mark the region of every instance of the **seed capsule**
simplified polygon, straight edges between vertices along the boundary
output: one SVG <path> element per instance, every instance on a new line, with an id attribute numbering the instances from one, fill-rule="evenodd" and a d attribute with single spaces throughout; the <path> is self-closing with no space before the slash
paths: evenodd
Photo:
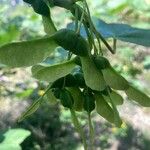
<path id="1" fill-rule="evenodd" d="M 75 77 L 71 74 L 68 74 L 67 76 L 57 79 L 59 80 L 54 81 L 52 85 L 51 84 L 51 88 L 62 88 L 63 86 L 68 87 L 70 87 L 77 86 L 77 82 Z"/>
<path id="2" fill-rule="evenodd" d="M 84 95 L 84 102 L 83 106 L 84 110 L 88 112 L 89 113 L 91 113 L 95 108 L 95 101 L 94 97 L 92 93 L 86 93 L 88 94 Z"/>
<path id="3" fill-rule="evenodd" d="M 71 94 L 74 100 L 74 104 L 73 109 L 76 111 L 82 111 L 83 110 L 83 106 L 84 98 L 83 94 L 80 90 L 79 88 L 75 87 L 69 87 L 71 88 L 67 88 L 67 89 Z"/>
<path id="4" fill-rule="evenodd" d="M 83 88 L 86 86 L 84 78 L 83 73 L 77 72 L 79 73 L 75 73 L 74 76 L 75 77 L 77 86 Z"/>
<path id="5" fill-rule="evenodd" d="M 74 102 L 73 98 L 71 94 L 68 90 L 64 89 L 62 89 L 60 93 L 60 100 L 61 102 L 64 107 L 72 109 L 73 107 Z"/>
<path id="6" fill-rule="evenodd" d="M 106 58 L 101 56 L 96 56 L 98 57 L 93 57 L 93 60 L 97 68 L 101 70 L 101 69 L 105 69 L 109 67 L 110 67 L 110 63 L 109 62 Z"/>
<path id="7" fill-rule="evenodd" d="M 88 45 L 85 39 L 78 34 L 77 35 L 74 31 L 67 29 L 62 29 L 58 31 L 52 36 L 54 37 L 52 37 L 57 44 L 61 46 L 65 49 L 70 51 L 75 54 L 81 56 L 87 56 L 88 54 Z"/>

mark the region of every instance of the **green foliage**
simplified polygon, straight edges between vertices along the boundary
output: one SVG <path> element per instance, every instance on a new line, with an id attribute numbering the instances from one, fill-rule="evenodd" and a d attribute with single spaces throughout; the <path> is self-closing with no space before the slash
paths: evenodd
<path id="1" fill-rule="evenodd" d="M 102 72 L 104 76 L 104 78 L 106 82 L 110 87 L 115 89 L 118 90 L 124 90 L 128 89 L 129 85 L 128 86 L 128 81 L 124 78 L 111 67 L 105 69 L 103 69 Z"/>
<path id="2" fill-rule="evenodd" d="M 146 95 L 132 86 L 132 85 L 111 66 L 111 61 L 104 57 L 103 58 L 104 52 L 101 46 L 101 41 L 112 54 L 115 54 L 116 40 L 120 40 L 145 46 L 150 46 L 149 42 L 150 34 L 149 30 L 136 28 L 130 26 L 125 24 L 108 24 L 99 19 L 94 19 L 92 20 L 86 0 L 81 1 L 80 3 L 76 3 L 76 1 L 59 1 L 55 0 L 50 2 L 41 0 L 35 1 L 30 1 L 26 0 L 25 2 L 30 3 L 35 12 L 42 15 L 44 30 L 47 35 L 44 37 L 36 40 L 19 42 L 13 42 L 9 44 L 6 44 L 0 47 L 0 63 L 12 67 L 23 67 L 32 66 L 32 76 L 41 81 L 47 81 L 49 85 L 44 94 L 27 109 L 23 114 L 19 120 L 20 121 L 34 113 L 41 105 L 44 100 L 45 94 L 51 103 L 51 104 L 56 103 L 58 98 L 64 107 L 69 109 L 72 116 L 72 120 L 82 139 L 85 150 L 87 150 L 87 145 L 84 134 L 76 115 L 76 111 L 86 111 L 88 115 L 90 131 L 90 141 L 92 146 L 93 142 L 93 129 L 91 121 L 91 112 L 96 109 L 97 112 L 101 116 L 111 123 L 115 124 L 117 127 L 121 127 L 122 121 L 116 106 L 123 104 L 123 98 L 115 90 L 121 90 L 125 92 L 127 96 L 143 106 L 148 107 L 150 106 L 150 98 Z M 62 7 L 68 10 L 73 14 L 75 22 L 72 29 L 61 29 L 57 31 L 50 15 L 51 8 L 56 6 Z M 47 62 L 50 56 L 55 50 L 59 46 L 68 51 L 68 56 L 66 61 L 64 62 L 55 63 L 52 65 Z M 110 11 L 116 12 L 124 8 L 127 3 L 119 4 L 116 9 Z M 111 47 L 106 40 L 108 38 L 114 38 L 114 47 Z M 76 70 L 80 68 L 81 70 L 77 76 Z M 78 55 L 75 59 L 71 59 L 74 55 Z M 73 79 L 66 78 L 71 75 Z M 73 80 L 75 84 L 69 84 Z M 78 101 L 75 97 L 78 96 Z M 96 108 L 95 107 L 95 101 L 96 103 Z"/>
<path id="3" fill-rule="evenodd" d="M 110 94 L 110 96 L 115 105 L 122 105 L 124 100 L 123 101 L 123 97 L 121 95 L 114 91 L 111 91 Z M 108 95 L 107 96 L 103 95 L 104 99 L 109 102 L 110 102 L 110 99 Z"/>
<path id="4" fill-rule="evenodd" d="M 150 107 L 150 98 L 145 94 L 136 88 L 132 86 L 131 86 L 125 91 L 127 95 L 129 98 L 130 99 L 135 101 L 141 105 L 145 107 Z"/>
<path id="5" fill-rule="evenodd" d="M 44 16 L 49 17 L 50 15 L 50 13 L 49 8 L 43 0 L 24 0 L 24 2 L 26 2 L 30 4 L 31 4 L 31 5 L 36 13 L 40 14 Z"/>
<path id="6" fill-rule="evenodd" d="M 43 38 L 41 39 L 29 41 L 19 42 L 7 44 L 0 47 L 0 63 L 7 65 L 11 67 L 19 67 L 30 66 L 36 64 L 40 62 L 53 52 L 55 47 L 57 46 L 54 41 L 49 39 L 50 38 Z"/>
<path id="7" fill-rule="evenodd" d="M 95 94 L 96 104 L 96 109 L 97 113 L 101 115 L 101 116 L 107 120 L 112 123 L 115 123 L 115 117 L 113 109 L 111 107 L 106 101 L 103 97 L 103 96 L 99 94 Z M 121 124 L 121 119 L 120 122 L 117 122 L 116 126 L 120 126 Z"/>
<path id="8" fill-rule="evenodd" d="M 91 58 L 87 57 L 83 57 L 81 58 L 82 68 L 83 72 L 86 85 L 90 87 L 91 89 L 100 91 L 104 90 L 105 86 L 106 86 L 102 73 L 96 69 L 96 65 L 95 67 L 94 63 Z M 91 77 L 92 74 L 92 79 Z"/>
<path id="9" fill-rule="evenodd" d="M 72 109 L 74 104 L 74 100 L 70 92 L 66 89 L 62 89 L 60 92 L 60 100 L 61 102 L 64 107 Z"/>
<path id="10" fill-rule="evenodd" d="M 73 98 L 74 102 L 73 110 L 74 109 L 76 111 L 82 112 L 83 108 L 84 97 L 83 94 L 79 88 L 75 87 L 69 87 L 68 90 L 71 94 Z"/>
<path id="11" fill-rule="evenodd" d="M 33 114 L 40 106 L 43 100 L 41 96 L 40 98 L 31 105 L 27 110 L 28 111 L 25 111 L 19 119 L 18 122 L 20 122 L 26 118 L 27 117 Z"/>
<path id="12" fill-rule="evenodd" d="M 86 111 L 90 114 L 95 108 L 95 102 L 94 95 L 93 94 L 89 92 L 90 93 L 85 92 L 84 99 L 83 107 L 85 111 Z"/>
<path id="13" fill-rule="evenodd" d="M 71 72 L 76 65 L 74 62 L 75 61 L 70 60 L 72 61 L 63 62 L 65 63 L 56 64 L 51 66 L 52 65 L 42 64 L 36 65 L 32 67 L 32 73 L 34 77 L 41 80 L 51 82 L 49 83 L 53 82 L 58 79 L 65 76 L 70 73 L 71 73 Z"/>
<path id="14" fill-rule="evenodd" d="M 100 33 L 102 33 L 102 35 L 106 38 L 112 38 L 127 42 L 134 43 L 140 45 L 146 46 L 149 47 L 150 45 L 149 40 L 148 40 L 150 37 L 150 31 L 149 29 L 145 29 L 135 28 L 130 26 L 126 24 L 118 24 L 112 23 L 108 24 L 106 23 L 102 20 L 95 18 L 94 21 L 97 28 Z"/>
<path id="15" fill-rule="evenodd" d="M 57 102 L 57 100 L 52 91 L 53 90 L 48 90 L 48 92 L 46 94 L 48 100 L 50 105 L 55 105 Z"/>
<path id="16" fill-rule="evenodd" d="M 14 150 L 21 150 L 21 148 L 20 144 L 31 134 L 30 131 L 24 129 L 20 129 L 19 128 L 15 129 L 10 129 L 6 132 L 3 134 L 4 138 L 4 139 L 0 144 L 0 149 L 7 150 L 11 149 Z"/>
<path id="17" fill-rule="evenodd" d="M 53 38 L 56 43 L 61 46 L 65 49 L 70 51 L 75 54 L 81 56 L 87 56 L 88 54 L 89 49 L 88 48 L 88 44 L 84 38 L 78 34 L 77 35 L 74 31 L 66 29 L 62 29 L 55 33 L 53 37 Z"/>

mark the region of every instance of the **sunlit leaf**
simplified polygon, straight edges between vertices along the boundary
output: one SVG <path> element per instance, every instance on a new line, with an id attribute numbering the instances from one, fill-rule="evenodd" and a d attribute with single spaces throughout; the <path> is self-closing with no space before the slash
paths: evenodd
<path id="1" fill-rule="evenodd" d="M 0 144 L 0 149 L 3 150 L 11 150 L 9 149 L 14 150 L 20 150 L 22 149 L 20 145 L 27 137 L 31 134 L 30 131 L 24 129 L 20 129 L 19 128 L 15 129 L 11 129 L 9 130 L 5 133 L 4 133 L 3 137 L 4 135 L 4 139 Z"/>
<path id="2" fill-rule="evenodd" d="M 17 42 L 7 44 L 0 47 L 0 63 L 3 64 L 7 65 L 11 67 L 21 67 L 30 66 L 36 64 L 40 62 L 52 53 L 54 50 L 58 45 L 49 37 L 50 38 L 43 38 L 36 40 L 29 41 Z"/>

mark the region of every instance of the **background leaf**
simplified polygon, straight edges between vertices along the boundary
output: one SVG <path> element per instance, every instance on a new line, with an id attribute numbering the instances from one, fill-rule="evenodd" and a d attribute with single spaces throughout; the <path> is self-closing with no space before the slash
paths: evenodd
<path id="1" fill-rule="evenodd" d="M 4 132 L 4 142 L 3 140 L 0 144 L 0 149 L 3 150 L 11 150 L 9 149 L 14 150 L 21 150 L 20 144 L 26 139 L 24 138 L 26 138 L 31 134 L 30 131 L 23 129 L 19 129 L 20 128 L 16 129 L 12 129 L 8 130 L 5 134 Z"/>

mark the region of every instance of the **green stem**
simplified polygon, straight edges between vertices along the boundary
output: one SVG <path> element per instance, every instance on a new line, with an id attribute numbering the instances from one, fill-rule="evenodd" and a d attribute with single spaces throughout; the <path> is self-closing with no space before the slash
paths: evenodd
<path id="1" fill-rule="evenodd" d="M 74 125 L 76 129 L 80 135 L 83 143 L 84 149 L 84 150 L 88 150 L 87 147 L 86 139 L 82 128 L 79 122 L 75 112 L 73 109 L 70 109 L 72 120 Z"/>
<path id="2" fill-rule="evenodd" d="M 78 28 L 78 8 L 76 6 L 75 11 L 75 32 L 77 32 Z"/>
<path id="3" fill-rule="evenodd" d="M 108 51 L 109 49 L 111 53 L 114 54 L 115 52 L 114 51 L 103 37 L 99 32 L 98 33 L 92 21 L 89 9 L 88 5 L 86 1 L 87 0 L 84 0 L 85 6 L 86 4 L 87 11 L 89 18 L 88 16 L 89 19 L 88 20 L 93 31 L 98 41 L 99 47 L 101 51 L 101 47 L 99 39 L 100 38 L 105 45 L 108 49 Z M 102 51 L 101 52 L 103 55 Z"/>
<path id="4" fill-rule="evenodd" d="M 116 51 L 117 39 L 113 38 L 113 49 L 116 54 Z"/>
<path id="5" fill-rule="evenodd" d="M 80 29 L 84 18 L 85 10 L 83 9 L 82 13 L 78 27 L 77 31 L 76 32 L 77 34 L 80 33 Z"/>
<path id="6" fill-rule="evenodd" d="M 90 13 L 87 2 L 85 1 L 87 0 L 83 0 L 84 4 L 84 8 L 85 7 L 87 11 L 86 15 L 87 13 L 87 17 L 86 17 L 89 23 L 89 27 L 91 34 L 91 36 L 94 48 L 94 53 L 97 54 L 98 54 L 98 50 L 95 44 L 93 31 L 92 30 L 92 22 L 91 24 L 92 20 L 91 22 L 91 17 Z"/>
<path id="7" fill-rule="evenodd" d="M 92 38 L 87 26 L 86 23 L 83 22 L 86 33 L 88 38 L 88 41 L 90 48 L 91 51 L 93 45 L 92 44 L 93 39 Z"/>
<path id="8" fill-rule="evenodd" d="M 90 144 L 91 150 L 94 150 L 94 130 L 91 119 L 91 115 L 92 114 L 88 113 L 88 120 L 89 128 L 90 140 Z"/>

